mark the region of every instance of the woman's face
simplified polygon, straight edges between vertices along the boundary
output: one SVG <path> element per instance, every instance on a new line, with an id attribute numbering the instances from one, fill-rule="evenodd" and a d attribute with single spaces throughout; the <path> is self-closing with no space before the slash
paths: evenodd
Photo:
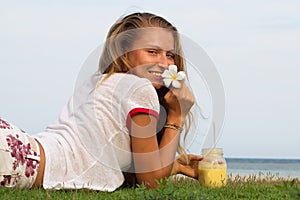
<path id="1" fill-rule="evenodd" d="M 163 81 L 161 75 L 168 66 L 174 64 L 174 39 L 171 31 L 161 28 L 147 28 L 146 30 L 142 30 L 138 37 L 133 43 L 131 51 L 126 55 L 130 63 L 133 67 L 129 73 L 134 74 L 142 78 L 146 78 L 151 81 L 154 87 L 158 89 L 163 85 Z"/>

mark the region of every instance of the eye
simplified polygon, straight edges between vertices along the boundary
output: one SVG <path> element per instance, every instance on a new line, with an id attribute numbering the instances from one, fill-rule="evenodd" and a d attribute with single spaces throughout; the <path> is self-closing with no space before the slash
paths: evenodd
<path id="1" fill-rule="evenodd" d="M 167 57 L 171 59 L 175 59 L 173 58 L 175 57 L 173 53 L 167 53 Z"/>
<path id="2" fill-rule="evenodd" d="M 148 50 L 148 53 L 152 55 L 156 55 L 157 53 L 157 51 L 155 50 Z"/>

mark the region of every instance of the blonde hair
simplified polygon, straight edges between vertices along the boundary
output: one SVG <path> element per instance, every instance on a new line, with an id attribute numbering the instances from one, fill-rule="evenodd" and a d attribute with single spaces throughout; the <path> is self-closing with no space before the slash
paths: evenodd
<path id="1" fill-rule="evenodd" d="M 139 29 L 154 27 L 164 28 L 172 33 L 174 40 L 174 64 L 178 66 L 178 71 L 185 71 L 185 65 L 179 35 L 177 28 L 165 19 L 159 16 L 149 13 L 133 13 L 119 20 L 114 24 L 113 24 L 108 33 L 107 36 L 99 63 L 99 71 L 102 73 L 107 74 L 101 83 L 114 73 L 126 73 L 133 68 L 127 58 L 126 55 L 137 36 L 137 33 Z M 192 115 L 191 114 L 187 117 L 185 125 L 186 127 L 186 132 L 184 138 L 186 138 L 192 119 Z M 179 154 L 185 154 L 185 151 L 179 142 L 178 151 Z"/>
<path id="2" fill-rule="evenodd" d="M 125 55 L 126 51 L 128 51 L 136 38 L 139 29 L 151 27 L 159 27 L 168 30 L 172 33 L 174 40 L 174 59 L 175 65 L 177 65 L 180 71 L 184 71 L 184 61 L 182 55 L 182 49 L 177 29 L 173 25 L 163 18 L 159 16 L 149 13 L 133 13 L 119 20 L 114 24 L 113 24 L 108 33 L 102 54 L 100 59 L 99 68 L 100 72 L 110 75 L 113 73 L 118 72 L 125 73 L 129 71 L 133 66 L 130 65 L 130 63 Z"/>

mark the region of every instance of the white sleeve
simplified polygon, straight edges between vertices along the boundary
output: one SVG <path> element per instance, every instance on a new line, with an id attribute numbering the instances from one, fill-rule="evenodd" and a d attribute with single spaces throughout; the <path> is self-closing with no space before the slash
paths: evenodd
<path id="1" fill-rule="evenodd" d="M 159 113 L 159 109 L 160 107 L 158 97 L 154 87 L 153 86 L 150 81 L 144 79 L 140 79 L 131 85 L 132 86 L 128 93 L 127 98 L 122 99 L 122 104 L 124 108 L 124 113 L 127 117 L 127 119 L 129 115 L 130 117 L 138 113 L 143 113 L 152 115 L 158 119 Z"/>

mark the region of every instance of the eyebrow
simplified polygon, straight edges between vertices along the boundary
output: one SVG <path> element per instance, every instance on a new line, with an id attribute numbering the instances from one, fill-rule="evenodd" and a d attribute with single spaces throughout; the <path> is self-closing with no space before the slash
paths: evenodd
<path id="1" fill-rule="evenodd" d="M 148 44 L 145 44 L 143 48 L 152 48 L 160 50 L 165 50 L 163 49 L 159 46 L 157 45 Z M 169 52 L 173 52 L 176 50 L 172 49 L 169 49 L 171 50 L 166 50 L 165 51 Z"/>

